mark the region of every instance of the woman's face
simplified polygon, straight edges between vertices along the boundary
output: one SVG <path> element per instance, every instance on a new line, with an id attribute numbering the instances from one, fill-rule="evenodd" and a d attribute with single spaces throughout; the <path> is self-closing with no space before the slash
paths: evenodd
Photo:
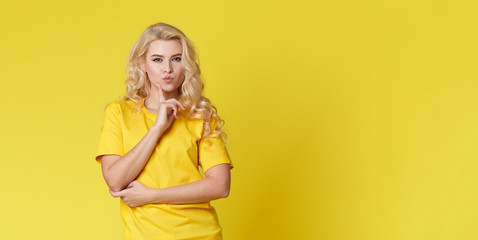
<path id="1" fill-rule="evenodd" d="M 147 73 L 149 80 L 154 88 L 157 88 L 157 84 L 159 83 L 164 93 L 169 93 L 176 94 L 179 88 L 182 84 L 184 80 L 184 67 L 182 63 L 182 47 L 179 41 L 175 40 L 156 40 L 151 42 L 147 53 L 146 54 L 143 66 L 143 70 Z"/>

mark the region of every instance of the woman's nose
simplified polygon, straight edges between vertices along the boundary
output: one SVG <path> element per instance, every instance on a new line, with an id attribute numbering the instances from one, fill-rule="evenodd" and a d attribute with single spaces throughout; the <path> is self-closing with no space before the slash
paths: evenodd
<path id="1" fill-rule="evenodd" d="M 168 62 L 167 61 L 164 65 L 164 67 L 163 72 L 168 73 L 172 71 L 171 64 Z"/>

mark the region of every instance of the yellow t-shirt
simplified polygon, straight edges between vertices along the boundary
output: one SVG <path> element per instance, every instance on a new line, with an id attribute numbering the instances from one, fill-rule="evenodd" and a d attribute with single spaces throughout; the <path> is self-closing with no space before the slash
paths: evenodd
<path id="1" fill-rule="evenodd" d="M 187 111 L 179 111 L 178 118 L 174 120 L 168 131 L 163 134 L 144 168 L 136 179 L 149 188 L 165 188 L 193 182 L 202 179 L 198 166 L 205 172 L 213 166 L 224 163 L 232 165 L 223 141 L 220 137 L 210 137 L 207 141 L 201 140 L 203 125 L 203 119 L 187 119 Z M 120 201 L 121 216 L 125 225 L 126 239 L 215 239 L 222 239 L 222 231 L 215 210 L 209 202 L 179 205 L 171 204 L 148 204 L 143 206 L 132 208 Z M 136 103 L 132 101 L 120 101 L 107 106 L 96 159 L 98 162 L 101 155 L 113 154 L 123 156 L 135 146 L 141 140 L 156 121 L 156 115 L 148 111 L 144 106 L 135 113 L 134 108 Z"/>

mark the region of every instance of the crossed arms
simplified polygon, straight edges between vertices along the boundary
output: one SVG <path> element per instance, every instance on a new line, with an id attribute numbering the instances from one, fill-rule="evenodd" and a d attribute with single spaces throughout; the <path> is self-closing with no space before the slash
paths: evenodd
<path id="1" fill-rule="evenodd" d="M 146 164 L 152 152 L 164 130 L 158 125 L 154 125 L 135 147 L 128 152 L 124 156 L 114 155 L 105 155 L 101 156 L 101 163 L 103 175 L 113 197 L 120 197 L 127 206 L 134 207 L 152 203 L 181 204 L 199 203 L 227 197 L 229 193 L 231 177 L 230 176 L 230 165 L 226 163 L 217 165 L 207 170 L 203 179 L 190 183 L 167 188 L 159 189 L 148 188 L 136 180 L 137 177 Z"/>

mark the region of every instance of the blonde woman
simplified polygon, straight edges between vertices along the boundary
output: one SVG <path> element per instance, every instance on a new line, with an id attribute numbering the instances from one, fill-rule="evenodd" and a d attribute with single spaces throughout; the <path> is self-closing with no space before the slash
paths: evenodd
<path id="1" fill-rule="evenodd" d="M 121 198 L 120 209 L 126 232 L 126 239 L 222 239 L 222 231 L 214 208 L 210 204 L 210 200 L 228 197 L 230 186 L 230 170 L 232 166 L 224 143 L 225 135 L 220 129 L 223 122 L 219 117 L 208 99 L 202 96 L 203 86 L 194 48 L 190 40 L 179 29 L 167 24 L 159 23 L 149 27 L 145 30 L 131 49 L 129 60 L 129 73 L 125 100 L 107 105 L 96 161 L 101 163 L 103 175 L 112 196 Z"/>

